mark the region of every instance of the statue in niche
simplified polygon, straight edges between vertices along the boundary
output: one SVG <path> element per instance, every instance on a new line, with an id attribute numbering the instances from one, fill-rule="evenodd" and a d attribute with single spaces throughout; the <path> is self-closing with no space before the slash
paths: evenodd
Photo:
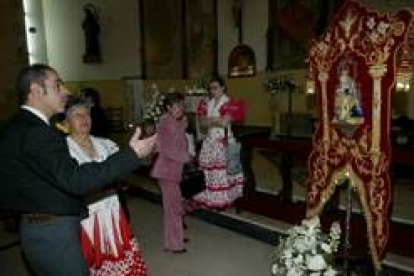
<path id="1" fill-rule="evenodd" d="M 82 28 L 84 32 L 85 42 L 85 52 L 83 58 L 84 63 L 101 63 L 101 52 L 99 39 L 100 31 L 99 19 L 96 8 L 93 4 L 87 3 L 84 7 L 85 18 L 82 23 Z"/>

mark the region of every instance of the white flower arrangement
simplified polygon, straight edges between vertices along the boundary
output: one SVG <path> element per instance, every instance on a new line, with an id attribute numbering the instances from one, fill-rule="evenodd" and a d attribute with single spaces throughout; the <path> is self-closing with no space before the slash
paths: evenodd
<path id="1" fill-rule="evenodd" d="M 145 107 L 144 118 L 144 120 L 148 120 L 153 122 L 155 124 L 157 123 L 160 117 L 164 114 L 165 110 L 165 97 L 164 93 L 160 92 L 155 84 L 153 84 L 151 88 L 151 96 Z"/>
<path id="2" fill-rule="evenodd" d="M 191 87 L 186 87 L 185 92 L 186 90 L 186 94 L 193 95 L 193 94 L 198 95 L 208 94 L 208 85 L 207 81 L 203 80 L 204 79 L 200 79 L 196 81 L 196 83 Z"/>
<path id="3" fill-rule="evenodd" d="M 329 234 L 324 234 L 321 229 L 319 218 L 316 216 L 312 218 L 303 220 L 300 226 L 295 226 L 289 229 L 287 237 L 281 240 L 276 249 L 275 256 L 275 260 L 272 265 L 271 271 L 274 276 L 299 276 L 303 275 L 320 276 L 332 276 L 338 273 L 334 268 L 334 255 L 338 249 L 340 241 L 341 229 L 338 222 L 332 223 Z"/>

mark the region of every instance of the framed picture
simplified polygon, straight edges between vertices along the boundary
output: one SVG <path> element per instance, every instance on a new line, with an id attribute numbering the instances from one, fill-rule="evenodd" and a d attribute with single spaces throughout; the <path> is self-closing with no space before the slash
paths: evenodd
<path id="1" fill-rule="evenodd" d="M 143 58 L 144 67 L 143 74 L 146 78 L 156 79 L 181 78 L 183 69 L 182 54 L 182 42 L 183 38 L 182 25 L 182 0 L 140 0 L 141 32 L 142 38 Z"/>
<path id="2" fill-rule="evenodd" d="M 217 51 L 216 50 L 217 37 L 216 18 L 216 0 L 200 0 L 196 1 L 186 0 L 186 19 L 187 55 L 188 69 L 187 76 L 190 78 L 200 78 L 211 75 L 215 72 L 216 68 Z"/>
<path id="3" fill-rule="evenodd" d="M 143 58 L 142 63 L 142 74 L 144 78 L 161 79 L 194 78 L 201 78 L 212 74 L 217 71 L 218 64 L 217 59 L 217 0 L 200 0 L 196 1 L 184 0 L 140 0 L 141 49 Z"/>

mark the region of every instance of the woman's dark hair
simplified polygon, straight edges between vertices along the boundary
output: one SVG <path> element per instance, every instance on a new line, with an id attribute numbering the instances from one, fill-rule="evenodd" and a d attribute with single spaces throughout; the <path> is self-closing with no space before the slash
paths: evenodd
<path id="1" fill-rule="evenodd" d="M 226 86 L 226 84 L 224 80 L 221 76 L 215 75 L 213 76 L 212 76 L 209 82 L 209 83 L 216 82 L 220 84 L 220 86 Z"/>
<path id="2" fill-rule="evenodd" d="M 74 107 L 80 106 L 85 107 L 89 109 L 89 105 L 83 98 L 76 96 L 69 96 L 67 102 L 65 106 L 65 113 L 66 119 L 69 115 L 70 116 L 73 106 Z"/>
<path id="3" fill-rule="evenodd" d="M 100 96 L 99 91 L 92 87 L 88 87 L 81 90 L 81 93 L 85 99 L 90 98 L 95 105 L 100 105 Z"/>
<path id="4" fill-rule="evenodd" d="M 166 96 L 164 103 L 165 107 L 171 106 L 176 103 L 178 103 L 184 101 L 184 95 L 178 92 L 170 92 L 172 93 L 167 93 Z"/>
<path id="5" fill-rule="evenodd" d="M 34 64 L 29 66 L 22 69 L 19 73 L 17 77 L 15 87 L 18 94 L 18 99 L 20 104 L 24 104 L 27 100 L 27 97 L 30 91 L 30 85 L 33 83 L 37 83 L 42 86 L 45 80 L 47 76 L 46 76 L 48 71 L 56 73 L 55 69 L 47 65 L 43 64 Z"/>
<path id="6" fill-rule="evenodd" d="M 221 76 L 215 75 L 211 77 L 208 83 L 209 85 L 214 82 L 216 82 L 222 87 L 224 87 L 224 92 L 226 92 L 227 88 L 226 84 L 224 80 Z"/>

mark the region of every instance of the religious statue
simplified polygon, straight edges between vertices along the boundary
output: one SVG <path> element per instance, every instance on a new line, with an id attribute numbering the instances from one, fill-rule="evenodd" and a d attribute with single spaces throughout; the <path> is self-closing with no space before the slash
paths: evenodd
<path id="1" fill-rule="evenodd" d="M 359 124 L 363 123 L 363 111 L 360 104 L 360 96 L 354 79 L 350 76 L 347 68 L 344 68 L 341 72 L 340 78 L 338 86 L 336 90 L 335 101 L 335 113 L 334 122 L 338 122 L 352 125 Z"/>
<path id="2" fill-rule="evenodd" d="M 84 32 L 85 40 L 85 52 L 83 56 L 83 61 L 86 63 L 97 63 L 101 62 L 101 52 L 99 39 L 100 31 L 99 19 L 96 7 L 92 4 L 89 3 L 84 6 L 85 18 L 82 23 L 82 27 Z"/>

